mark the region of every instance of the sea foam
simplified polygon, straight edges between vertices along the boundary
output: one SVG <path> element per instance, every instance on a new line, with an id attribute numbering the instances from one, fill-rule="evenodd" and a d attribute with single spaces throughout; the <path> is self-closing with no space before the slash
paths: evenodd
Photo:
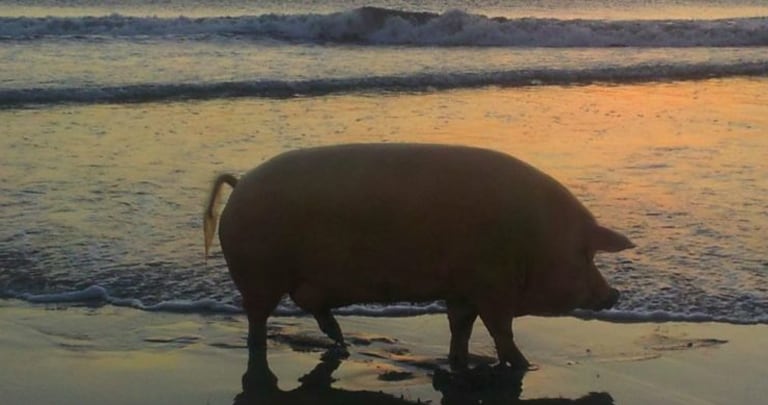
<path id="1" fill-rule="evenodd" d="M 63 304 L 68 305 L 82 303 L 93 305 L 110 305 L 135 308 L 140 310 L 176 313 L 204 313 L 245 314 L 240 306 L 207 298 L 199 300 L 168 300 L 149 305 L 144 304 L 139 298 L 121 298 L 110 295 L 107 289 L 96 284 L 81 290 L 43 294 L 15 294 L 6 290 L 3 294 L 6 298 L 15 298 L 34 303 L 49 304 Z M 760 315 L 748 314 L 714 315 L 702 313 L 692 313 L 678 312 L 673 309 L 648 311 L 639 309 L 612 309 L 600 311 L 575 310 L 566 315 L 586 320 L 597 319 L 612 322 L 627 323 L 650 322 L 718 322 L 737 324 L 768 324 L 768 314 Z M 433 302 L 415 303 L 404 302 L 389 304 L 357 304 L 334 309 L 335 314 L 345 316 L 396 317 L 446 313 L 446 307 L 443 301 L 431 301 Z M 299 316 L 307 314 L 286 297 L 273 312 L 273 316 Z"/>
<path id="2" fill-rule="evenodd" d="M 252 16 L 190 18 L 184 16 L 173 18 L 123 16 L 118 14 L 94 17 L 0 17 L 0 40 L 29 40 L 41 38 L 58 38 L 81 39 L 89 37 L 153 38 L 180 37 L 195 39 L 208 39 L 212 37 L 318 43 L 351 43 L 364 45 L 459 46 L 562 47 L 727 47 L 768 46 L 768 17 L 737 18 L 710 20 L 630 20 L 620 21 L 591 19 L 511 18 L 491 17 L 454 10 L 443 13 L 410 12 L 370 7 L 365 7 L 347 11 L 327 14 L 268 14 Z"/>

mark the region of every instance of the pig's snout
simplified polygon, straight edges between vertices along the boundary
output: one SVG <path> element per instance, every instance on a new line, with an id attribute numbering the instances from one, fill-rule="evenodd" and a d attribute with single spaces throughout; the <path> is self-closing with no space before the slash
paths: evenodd
<path id="1" fill-rule="evenodd" d="M 609 294 L 606 299 L 597 305 L 594 309 L 599 310 L 609 309 L 613 307 L 619 300 L 620 294 L 618 290 L 614 288 L 610 288 Z"/>

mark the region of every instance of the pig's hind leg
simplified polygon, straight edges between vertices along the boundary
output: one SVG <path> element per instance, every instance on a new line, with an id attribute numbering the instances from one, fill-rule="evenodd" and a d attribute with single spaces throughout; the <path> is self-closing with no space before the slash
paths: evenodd
<path id="1" fill-rule="evenodd" d="M 337 358 L 345 358 L 350 356 L 339 325 L 335 318 L 332 314 L 329 309 L 323 309 L 313 313 L 320 329 L 330 338 L 335 342 L 334 348 L 332 348 L 323 355 L 323 359 Z"/>
<path id="2" fill-rule="evenodd" d="M 269 368 L 267 360 L 267 319 L 279 302 L 281 294 L 266 290 L 255 291 L 247 288 L 243 293 L 243 306 L 248 318 L 248 363 L 247 370 L 242 379 L 242 383 L 244 391 L 256 389 L 275 389 L 277 381 L 276 377 Z"/>
<path id="3" fill-rule="evenodd" d="M 463 301 L 453 300 L 447 300 L 447 314 L 451 333 L 449 357 L 449 362 L 451 369 L 457 371 L 467 369 L 469 352 L 468 348 L 473 326 L 478 314 L 477 309 L 470 304 Z"/>
<path id="4" fill-rule="evenodd" d="M 502 365 L 507 364 L 515 369 L 524 371 L 529 369 L 531 365 L 516 345 L 513 338 L 512 325 L 513 315 L 510 311 L 503 308 L 503 305 L 488 304 L 479 306 L 479 315 L 493 339 L 497 350 L 498 357 Z"/>
<path id="5" fill-rule="evenodd" d="M 335 342 L 334 347 L 325 355 L 339 358 L 343 358 L 349 356 L 340 326 L 328 307 L 325 305 L 323 297 L 316 289 L 306 285 L 302 285 L 294 291 L 290 293 L 291 299 L 301 308 L 314 316 L 320 329 L 324 333 Z"/>

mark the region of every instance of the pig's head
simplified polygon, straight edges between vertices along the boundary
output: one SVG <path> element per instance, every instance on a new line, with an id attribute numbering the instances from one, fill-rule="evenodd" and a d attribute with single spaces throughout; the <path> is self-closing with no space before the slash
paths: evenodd
<path id="1" fill-rule="evenodd" d="M 619 299 L 619 291 L 610 287 L 594 263 L 595 252 L 618 252 L 635 246 L 628 238 L 617 232 L 590 221 L 585 227 L 574 233 L 557 240 L 557 246 L 549 245 L 547 258 L 526 275 L 524 296 L 520 312 L 528 314 L 561 314 L 576 309 L 603 310 L 613 307 Z"/>

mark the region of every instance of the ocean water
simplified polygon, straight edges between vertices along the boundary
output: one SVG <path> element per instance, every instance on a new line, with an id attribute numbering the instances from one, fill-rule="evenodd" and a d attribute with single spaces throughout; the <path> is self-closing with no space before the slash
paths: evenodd
<path id="1" fill-rule="evenodd" d="M 318 1 L 172 0 L 52 1 L 13 0 L 0 3 L 0 297 L 38 302 L 128 305 L 146 310 L 239 312 L 239 300 L 218 247 L 207 262 L 203 260 L 201 212 L 213 176 L 222 171 L 241 173 L 283 150 L 343 142 L 446 142 L 490 147 L 518 156 L 560 179 L 606 224 L 628 234 L 639 248 L 619 254 L 597 256 L 602 273 L 624 294 L 616 310 L 573 315 L 621 321 L 674 320 L 768 323 L 768 107 L 768 4 L 759 0 L 473 1 Z M 343 314 L 406 315 L 444 310 L 437 302 L 354 306 L 338 310 Z M 276 312 L 293 315 L 298 310 L 286 300 Z"/>

